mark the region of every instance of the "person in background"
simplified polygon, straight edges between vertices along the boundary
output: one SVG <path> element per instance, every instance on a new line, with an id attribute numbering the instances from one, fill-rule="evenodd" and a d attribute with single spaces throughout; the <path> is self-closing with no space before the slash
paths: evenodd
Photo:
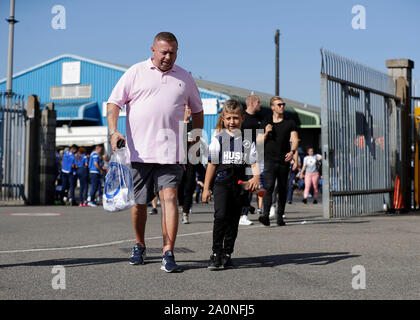
<path id="1" fill-rule="evenodd" d="M 296 124 L 293 120 L 285 118 L 284 114 L 286 104 L 280 96 L 275 96 L 270 99 L 270 104 L 273 114 L 264 120 L 262 126 L 265 130 L 264 134 L 258 134 L 257 139 L 257 143 L 264 143 L 264 186 L 267 191 L 263 201 L 263 214 L 259 217 L 259 221 L 266 226 L 270 225 L 269 213 L 272 203 L 272 194 L 277 180 L 277 226 L 284 226 L 285 224 L 283 217 L 285 210 L 287 195 L 287 186 L 289 174 L 290 162 L 297 151 L 298 145 L 298 136 Z"/>
<path id="2" fill-rule="evenodd" d="M 256 140 L 257 130 L 260 129 L 262 120 L 258 114 L 261 109 L 261 105 L 259 97 L 255 95 L 251 95 L 246 98 L 246 102 L 245 119 L 241 125 L 241 129 L 244 134 L 244 144 L 247 141 L 252 144 L 252 143 L 256 144 Z M 255 213 L 255 208 L 251 204 L 253 194 L 245 191 L 248 195 L 248 202 L 244 206 L 239 223 L 241 225 L 251 225 L 254 223 L 248 219 L 248 213 Z M 248 178 L 253 177 L 250 165 L 246 170 Z M 257 201 L 259 200 L 257 196 Z"/>
<path id="3" fill-rule="evenodd" d="M 77 145 L 73 144 L 70 149 L 64 152 L 62 162 L 62 170 L 61 168 L 62 176 L 62 187 L 60 197 L 60 201 L 64 204 L 65 191 L 69 185 L 69 193 L 70 193 L 68 202 L 71 206 L 76 205 L 75 196 L 75 192 L 74 194 L 76 183 L 76 172 L 74 163 L 75 155 L 78 149 Z"/>
<path id="4" fill-rule="evenodd" d="M 202 163 L 198 163 L 197 165 L 196 180 L 196 187 L 194 195 L 195 201 L 197 204 L 199 203 L 201 198 L 200 196 L 204 186 L 205 172 L 206 169 Z"/>
<path id="5" fill-rule="evenodd" d="M 158 194 L 156 193 L 154 198 L 151 203 L 152 204 L 152 208 L 150 212 L 148 212 L 152 215 L 158 214 L 157 206 L 158 202 Z"/>
<path id="6" fill-rule="evenodd" d="M 298 152 L 296 152 L 291 162 L 291 166 L 290 171 L 288 183 L 287 203 L 290 204 L 292 203 L 294 189 L 295 187 L 295 181 L 298 173 L 300 172 L 301 168 L 301 163 L 300 158 Z"/>
<path id="7" fill-rule="evenodd" d="M 196 169 L 197 165 L 191 162 L 189 156 L 197 157 L 197 154 L 193 155 L 188 154 L 192 145 L 195 140 L 191 135 L 192 126 L 191 117 L 191 109 L 186 105 L 184 116 L 184 128 L 187 133 L 187 160 L 185 165 L 185 169 L 180 187 L 181 195 L 183 200 L 182 203 L 183 210 L 182 223 L 185 224 L 190 224 L 189 215 L 192 211 L 193 196 L 194 190 L 196 186 Z"/>
<path id="8" fill-rule="evenodd" d="M 317 162 L 322 160 L 322 156 L 318 154 L 314 154 L 314 149 L 311 147 L 307 147 L 307 156 L 304 158 L 302 170 L 300 176 L 301 179 L 304 179 L 305 183 L 304 196 L 302 202 L 306 204 L 308 196 L 312 185 L 313 187 L 313 205 L 318 203 L 317 199 L 318 193 L 318 185 L 320 174 L 318 169 Z"/>
<path id="9" fill-rule="evenodd" d="M 101 156 L 103 152 L 103 145 L 96 145 L 94 151 L 90 155 L 88 169 L 89 167 L 89 175 L 90 185 L 89 196 L 87 200 L 88 202 L 88 206 L 95 207 L 99 206 L 95 200 L 96 193 L 100 185 L 101 177 L 104 173 L 101 164 Z"/>
<path id="10" fill-rule="evenodd" d="M 76 153 L 74 162 L 77 175 L 77 178 L 79 181 L 80 188 L 79 193 L 79 197 L 80 199 L 79 206 L 82 207 L 88 206 L 87 205 L 88 181 L 89 179 L 88 158 L 86 154 L 86 150 L 84 147 L 80 147 L 77 153 Z"/>

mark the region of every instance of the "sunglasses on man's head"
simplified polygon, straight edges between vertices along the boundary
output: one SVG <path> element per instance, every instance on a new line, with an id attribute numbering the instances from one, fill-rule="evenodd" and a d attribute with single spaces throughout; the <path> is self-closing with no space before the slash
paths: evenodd
<path id="1" fill-rule="evenodd" d="M 287 104 L 285 103 L 277 103 L 279 104 L 275 104 L 280 107 L 282 106 L 285 106 Z"/>

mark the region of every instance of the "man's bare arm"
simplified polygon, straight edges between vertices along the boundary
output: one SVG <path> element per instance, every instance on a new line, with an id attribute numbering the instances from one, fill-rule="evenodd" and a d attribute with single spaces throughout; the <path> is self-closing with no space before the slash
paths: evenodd
<path id="1" fill-rule="evenodd" d="M 108 103 L 107 106 L 107 122 L 110 135 L 111 134 L 110 138 L 112 149 L 112 150 L 116 150 L 117 148 L 117 144 L 118 140 L 123 139 L 124 139 L 124 137 L 121 133 L 117 131 L 118 129 L 118 121 L 120 110 L 120 109 L 117 105 L 112 103 Z"/>
<path id="2" fill-rule="evenodd" d="M 203 111 L 201 111 L 197 113 L 192 113 L 192 128 L 193 130 L 196 129 L 202 130 L 203 129 L 204 121 Z M 195 142 L 198 142 L 200 139 L 201 133 L 200 136 L 198 136 Z"/>
<path id="3" fill-rule="evenodd" d="M 290 135 L 291 149 L 291 151 L 290 152 L 286 154 L 285 161 L 287 162 L 291 161 L 295 153 L 297 153 L 298 143 L 299 142 L 298 135 L 297 131 L 292 131 Z"/>

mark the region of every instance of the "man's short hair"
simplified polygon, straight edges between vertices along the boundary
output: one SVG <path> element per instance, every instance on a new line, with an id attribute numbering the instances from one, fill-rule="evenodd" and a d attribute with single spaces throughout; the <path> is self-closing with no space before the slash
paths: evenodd
<path id="1" fill-rule="evenodd" d="M 178 46 L 178 44 L 177 37 L 176 39 L 175 35 L 170 32 L 161 32 L 157 34 L 154 39 L 154 42 L 161 41 L 172 42 L 176 42 Z"/>
<path id="2" fill-rule="evenodd" d="M 274 104 L 275 101 L 280 100 L 284 101 L 283 98 L 282 98 L 279 96 L 273 96 L 270 100 L 270 106 Z"/>
<path id="3" fill-rule="evenodd" d="M 249 95 L 251 96 L 247 96 L 246 99 L 246 105 L 249 106 L 250 104 L 258 99 L 258 96 L 254 95 Z"/>

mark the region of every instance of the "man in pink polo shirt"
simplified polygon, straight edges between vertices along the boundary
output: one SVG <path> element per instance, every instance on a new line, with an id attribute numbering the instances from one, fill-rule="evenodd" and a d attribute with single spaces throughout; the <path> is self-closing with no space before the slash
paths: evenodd
<path id="1" fill-rule="evenodd" d="M 185 106 L 188 105 L 192 112 L 193 129 L 203 129 L 203 113 L 202 104 L 198 89 L 190 73 L 174 64 L 177 57 L 178 43 L 176 37 L 170 32 L 161 32 L 155 36 L 152 48 L 152 57 L 145 61 L 135 64 L 127 70 L 115 86 L 107 103 L 107 118 L 112 149 L 116 150 L 118 141 L 125 138 L 118 130 L 117 126 L 120 109 L 125 105 L 127 114 L 126 119 L 126 141 L 130 155 L 136 204 L 131 208 L 131 216 L 137 244 L 133 247 L 129 263 L 133 265 L 144 264 L 144 259 L 146 246 L 144 237 L 147 217 L 147 205 L 154 197 L 154 192 L 158 190 L 161 201 L 162 212 L 163 256 L 161 269 L 167 272 L 181 271 L 175 261 L 173 251 L 178 228 L 177 188 L 182 178 L 183 169 L 180 163 L 184 163 L 183 123 Z"/>

